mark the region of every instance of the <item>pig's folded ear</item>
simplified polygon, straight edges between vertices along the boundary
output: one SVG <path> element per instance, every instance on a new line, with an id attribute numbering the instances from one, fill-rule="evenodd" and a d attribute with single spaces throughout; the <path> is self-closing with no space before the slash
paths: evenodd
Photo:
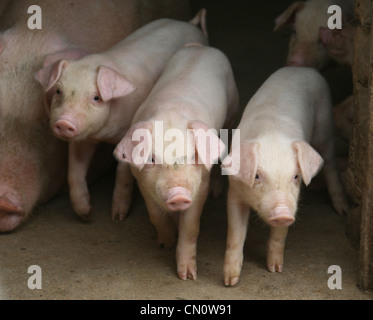
<path id="1" fill-rule="evenodd" d="M 37 72 L 34 76 L 37 81 L 41 84 L 45 92 L 45 98 L 46 110 L 48 114 L 50 111 L 51 105 L 53 97 L 53 92 L 51 92 L 51 89 L 60 78 L 63 70 L 67 67 L 69 61 L 63 60 L 43 68 Z"/>
<path id="2" fill-rule="evenodd" d="M 287 24 L 290 24 L 294 22 L 296 12 L 301 11 L 304 7 L 304 2 L 300 1 L 296 1 L 291 4 L 286 10 L 275 19 L 275 26 L 274 31 L 276 31 L 280 29 Z"/>
<path id="3" fill-rule="evenodd" d="M 119 161 L 126 162 L 136 167 L 140 170 L 143 168 L 149 159 L 152 153 L 152 133 L 153 127 L 151 122 L 141 122 L 132 126 L 124 137 L 116 147 L 114 151 L 114 157 Z"/>
<path id="4" fill-rule="evenodd" d="M 232 152 L 225 158 L 222 164 L 223 173 L 227 175 L 231 175 L 240 180 L 251 187 L 254 185 L 256 173 L 258 168 L 259 150 L 259 143 L 257 142 L 243 141 L 239 146 L 232 148 Z"/>
<path id="5" fill-rule="evenodd" d="M 301 171 L 302 176 L 305 186 L 309 184 L 314 176 L 319 172 L 323 164 L 323 160 L 321 156 L 307 143 L 302 141 L 295 141 L 292 145 L 295 152 L 297 156 L 298 164 Z"/>
<path id="6" fill-rule="evenodd" d="M 37 72 L 35 74 L 35 78 L 43 87 L 45 92 L 48 92 L 60 78 L 63 70 L 68 66 L 69 62 L 65 60 L 61 60 L 61 61 L 55 63 L 51 65 L 44 67 Z"/>
<path id="7" fill-rule="evenodd" d="M 198 153 L 198 163 L 203 163 L 208 170 L 212 169 L 213 164 L 217 163 L 217 160 L 225 153 L 226 147 L 222 140 L 219 138 L 217 133 L 215 129 L 210 129 L 204 122 L 198 121 L 189 121 L 186 128 L 193 130 L 193 137 L 197 155 Z"/>
<path id="8" fill-rule="evenodd" d="M 133 84 L 113 69 L 105 66 L 100 66 L 98 71 L 97 82 L 99 92 L 103 101 L 106 102 L 110 100 L 125 96 L 134 91 L 136 88 Z"/>

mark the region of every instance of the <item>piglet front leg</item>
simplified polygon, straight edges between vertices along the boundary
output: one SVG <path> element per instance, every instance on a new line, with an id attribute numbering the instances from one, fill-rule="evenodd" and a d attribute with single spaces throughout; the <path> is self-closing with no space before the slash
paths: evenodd
<path id="1" fill-rule="evenodd" d="M 196 261 L 197 251 L 197 244 L 200 227 L 200 219 L 205 201 L 209 192 L 208 182 L 204 185 L 200 187 L 198 197 L 189 209 L 180 213 L 179 222 L 179 230 L 178 241 L 176 251 L 177 272 L 180 279 L 185 280 L 189 279 L 193 280 L 197 280 L 197 265 Z"/>
<path id="2" fill-rule="evenodd" d="M 84 142 L 79 143 L 71 142 L 69 144 L 68 169 L 68 178 L 70 197 L 74 210 L 82 220 L 89 220 L 91 208 L 90 201 L 90 197 L 86 179 L 87 173 L 96 148 L 95 144 Z"/>
<path id="3" fill-rule="evenodd" d="M 160 248 L 171 249 L 175 244 L 177 232 L 177 226 L 171 217 L 159 207 L 157 203 L 152 200 L 146 189 L 139 185 L 141 192 L 143 195 L 150 220 L 152 224 L 155 228 L 157 233 L 157 239 L 158 245 Z"/>
<path id="4" fill-rule="evenodd" d="M 284 252 L 286 239 L 288 231 L 288 227 L 271 227 L 270 231 L 270 235 L 267 246 L 267 267 L 270 272 L 283 272 L 284 256 Z"/>

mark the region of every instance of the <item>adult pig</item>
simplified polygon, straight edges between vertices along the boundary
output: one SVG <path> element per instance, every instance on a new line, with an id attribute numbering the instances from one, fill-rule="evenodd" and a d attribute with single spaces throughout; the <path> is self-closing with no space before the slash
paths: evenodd
<path id="1" fill-rule="evenodd" d="M 36 76 L 45 89 L 50 117 L 51 129 L 58 138 L 69 141 L 69 152 L 68 179 L 70 190 L 70 197 L 76 213 L 83 219 L 89 218 L 91 210 L 89 193 L 86 180 L 86 175 L 98 142 L 105 142 L 117 145 L 130 127 L 133 116 L 138 108 L 148 95 L 172 54 L 188 42 L 207 44 L 207 38 L 197 26 L 203 19 L 205 10 L 202 10 L 193 21 L 196 25 L 186 22 L 169 19 L 159 19 L 148 24 L 139 29 L 113 47 L 99 54 L 87 55 L 77 60 L 61 60 L 54 63 L 50 63 L 64 56 L 82 57 L 85 53 L 79 49 L 73 49 L 47 57 L 47 66 L 41 69 Z M 117 168 L 117 172 L 113 198 L 112 218 L 124 219 L 127 214 L 132 199 L 133 181 L 128 164 L 120 163 Z"/>
<path id="2" fill-rule="evenodd" d="M 287 65 L 313 67 L 319 70 L 326 65 L 329 59 L 327 51 L 321 40 L 320 29 L 327 29 L 328 20 L 332 15 L 327 13 L 329 6 L 334 5 L 340 6 L 344 17 L 349 18 L 353 16 L 353 0 L 309 0 L 304 2 L 298 1 L 293 3 L 280 15 L 275 19 L 275 31 L 287 24 L 292 24 L 294 31 L 290 40 L 287 61 Z"/>
<path id="3" fill-rule="evenodd" d="M 223 166 L 229 175 L 228 208 L 228 227 L 227 246 L 224 265 L 224 285 L 234 285 L 238 282 L 243 260 L 243 249 L 247 228 L 250 208 L 256 211 L 263 220 L 270 225 L 271 230 L 268 243 L 267 260 L 268 269 L 272 272 L 283 272 L 283 254 L 288 228 L 295 220 L 298 198 L 302 181 L 308 185 L 324 163 L 324 171 L 329 193 L 335 210 L 342 215 L 348 210 L 348 205 L 336 166 L 333 148 L 332 130 L 333 126 L 331 100 L 328 86 L 325 80 L 315 69 L 300 67 L 285 67 L 274 73 L 261 87 L 248 103 L 238 128 L 242 140 L 233 139 L 231 155 L 223 161 Z"/>
<path id="4" fill-rule="evenodd" d="M 225 55 L 215 48 L 191 45 L 181 49 L 170 59 L 162 75 L 149 96 L 136 113 L 132 122 L 132 127 L 116 148 L 115 155 L 119 160 L 130 163 L 132 172 L 135 177 L 146 204 L 150 219 L 157 231 L 159 245 L 169 247 L 174 244 L 178 226 L 179 233 L 176 252 L 177 272 L 180 279 L 197 279 L 196 250 L 200 218 L 209 188 L 210 168 L 226 147 L 218 137 L 216 130 L 231 126 L 238 108 L 238 94 L 230 65 Z M 140 146 L 137 141 L 141 140 L 140 134 L 145 138 Z M 196 138 L 199 143 L 195 143 Z"/>
<path id="5" fill-rule="evenodd" d="M 79 46 L 90 52 L 103 51 L 149 20 L 160 17 L 168 13 L 156 12 L 153 6 L 149 7 L 148 1 L 85 1 L 81 0 L 52 2 L 48 1 L 18 1 L 7 1 L 0 23 L 0 28 L 5 31 L 0 34 L 0 196 L 0 233 L 13 230 L 26 220 L 36 205 L 45 202 L 60 191 L 66 179 L 66 144 L 55 138 L 50 131 L 45 110 L 43 90 L 33 77 L 35 72 L 41 68 L 45 55 L 74 46 Z M 30 15 L 26 13 L 28 6 L 37 4 L 42 10 L 42 30 L 29 30 L 26 25 Z M 152 4 L 159 3 L 162 8 L 179 7 L 180 1 L 153 1 Z"/>

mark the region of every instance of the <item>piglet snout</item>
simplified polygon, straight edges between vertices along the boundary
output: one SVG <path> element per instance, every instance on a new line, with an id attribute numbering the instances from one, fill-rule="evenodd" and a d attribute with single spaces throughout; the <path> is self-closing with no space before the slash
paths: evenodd
<path id="1" fill-rule="evenodd" d="M 63 118 L 56 121 L 53 126 L 53 130 L 55 134 L 59 137 L 68 138 L 73 138 L 77 135 L 78 131 L 76 125 L 72 120 Z"/>
<path id="2" fill-rule="evenodd" d="M 287 207 L 276 207 L 271 213 L 268 222 L 271 226 L 278 227 L 282 226 L 283 227 L 287 227 L 291 225 L 295 220 L 295 218 L 291 213 L 289 208 Z"/>
<path id="3" fill-rule="evenodd" d="M 191 206 L 192 202 L 191 195 L 190 191 L 185 188 L 181 187 L 176 187 L 168 190 L 167 198 L 166 203 L 168 209 L 172 211 L 180 211 L 188 209 Z"/>

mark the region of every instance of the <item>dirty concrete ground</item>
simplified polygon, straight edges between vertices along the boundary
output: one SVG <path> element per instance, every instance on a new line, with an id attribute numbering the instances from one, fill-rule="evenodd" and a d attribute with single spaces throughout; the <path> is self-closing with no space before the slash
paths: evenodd
<path id="1" fill-rule="evenodd" d="M 144 203 L 138 190 L 136 190 L 131 213 L 124 222 L 111 221 L 110 213 L 114 176 L 114 171 L 110 170 L 107 174 L 91 185 L 91 191 L 94 219 L 89 223 L 81 223 L 74 214 L 67 195 L 63 195 L 36 209 L 30 220 L 14 232 L 0 235 L 0 299 L 83 299 L 160 300 L 187 299 L 202 300 L 313 299 L 330 299 L 373 300 L 373 294 L 360 291 L 356 286 L 358 279 L 358 251 L 351 246 L 345 236 L 345 218 L 337 215 L 333 210 L 326 191 L 303 190 L 297 220 L 290 229 L 286 246 L 284 272 L 280 274 L 269 273 L 266 268 L 265 249 L 269 229 L 256 215 L 252 214 L 244 252 L 245 256 L 240 281 L 237 286 L 230 288 L 223 287 L 222 274 L 226 235 L 226 192 L 217 200 L 208 199 L 201 221 L 201 230 L 198 246 L 198 279 L 194 281 L 182 281 L 177 278 L 174 250 L 158 249 L 155 231 L 148 218 Z M 220 48 L 230 58 L 237 80 L 243 107 L 258 87 L 271 73 L 284 64 L 290 31 L 273 33 L 273 20 L 292 1 L 274 0 L 257 3 L 253 8 L 250 1 L 220 1 L 216 0 L 196 1 L 192 2 L 194 10 L 202 6 L 208 8 L 208 23 L 211 45 Z M 352 91 L 350 75 L 342 68 L 333 66 L 326 75 L 331 84 L 334 102 L 339 102 Z M 30 265 L 39 265 L 42 271 L 42 290 L 30 290 L 26 284 L 30 276 L 27 272 Z M 327 284 L 330 276 L 327 269 L 333 265 L 340 266 L 342 271 L 342 289 L 330 290 Z"/>

